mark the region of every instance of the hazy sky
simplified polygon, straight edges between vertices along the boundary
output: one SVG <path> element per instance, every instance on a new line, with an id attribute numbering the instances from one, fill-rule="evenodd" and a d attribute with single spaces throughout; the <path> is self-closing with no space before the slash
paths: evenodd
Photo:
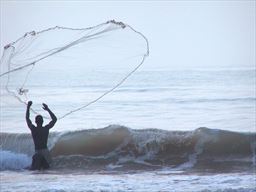
<path id="1" fill-rule="evenodd" d="M 244 0 L 238 1 L 172 1 L 124 1 L 120 2 L 114 1 L 51 1 L 13 1 L 1 0 L 1 54 L 3 46 L 17 39 L 25 33 L 33 30 L 37 31 L 57 25 L 61 26 L 81 28 L 98 24 L 111 19 L 119 20 L 132 26 L 148 37 L 150 45 L 150 56 L 145 67 L 149 69 L 209 67 L 211 68 L 220 67 L 255 67 L 255 1 L 248 1 Z"/>

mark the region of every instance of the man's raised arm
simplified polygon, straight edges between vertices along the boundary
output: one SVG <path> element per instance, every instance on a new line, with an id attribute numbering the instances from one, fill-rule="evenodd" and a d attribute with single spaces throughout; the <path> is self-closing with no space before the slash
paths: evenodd
<path id="1" fill-rule="evenodd" d="M 43 109 L 47 111 L 50 115 L 51 119 L 52 119 L 49 124 L 44 127 L 47 127 L 49 129 L 50 129 L 54 126 L 57 121 L 57 119 L 53 112 L 49 109 L 47 105 L 43 103 Z"/>
<path id="2" fill-rule="evenodd" d="M 26 116 L 26 121 L 29 128 L 32 129 L 33 127 L 33 125 L 30 119 L 30 108 L 32 104 L 32 101 L 29 101 L 27 105 Z"/>

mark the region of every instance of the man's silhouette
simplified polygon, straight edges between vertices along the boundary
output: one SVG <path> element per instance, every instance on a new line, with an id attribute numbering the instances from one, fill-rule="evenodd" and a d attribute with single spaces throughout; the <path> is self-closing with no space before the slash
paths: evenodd
<path id="1" fill-rule="evenodd" d="M 48 107 L 47 105 L 43 103 L 43 109 L 47 111 L 50 115 L 52 120 L 51 120 L 49 124 L 43 126 L 43 118 L 41 115 L 37 115 L 35 119 L 36 125 L 38 126 L 33 125 L 30 119 L 30 108 L 32 104 L 32 101 L 29 101 L 27 105 L 26 117 L 26 121 L 29 128 L 30 128 L 34 143 L 35 147 L 35 153 L 33 156 L 32 161 L 31 170 L 35 170 L 46 169 L 50 167 L 51 159 L 51 157 L 49 151 L 47 147 L 48 136 L 49 134 L 49 130 L 53 127 L 57 120 L 56 116 L 53 113 Z"/>

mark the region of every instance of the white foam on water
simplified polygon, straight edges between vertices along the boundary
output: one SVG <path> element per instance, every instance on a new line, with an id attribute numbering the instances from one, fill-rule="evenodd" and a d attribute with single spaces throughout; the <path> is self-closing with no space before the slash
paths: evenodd
<path id="1" fill-rule="evenodd" d="M 24 154 L 19 153 L 15 153 L 8 151 L 0 151 L 0 170 L 18 170 L 23 169 L 29 166 L 30 166 L 31 162 L 31 158 L 28 156 Z"/>
<path id="2" fill-rule="evenodd" d="M 124 173 L 117 174 L 114 172 L 87 173 L 81 174 L 77 173 L 53 172 L 30 172 L 32 171 L 22 172 L 10 171 L 1 173 L 1 192 L 13 191 L 24 192 L 22 191 L 33 192 L 64 192 L 68 191 L 77 192 L 104 192 L 125 192 L 129 191 L 140 192 L 148 191 L 153 192 L 165 191 L 186 192 L 196 191 L 201 192 L 250 192 L 255 191 L 255 175 L 242 173 L 222 174 L 208 174 L 210 173 L 202 174 L 187 174 L 184 172 L 168 172 L 164 171 L 150 172 L 139 172 L 130 174 Z"/>

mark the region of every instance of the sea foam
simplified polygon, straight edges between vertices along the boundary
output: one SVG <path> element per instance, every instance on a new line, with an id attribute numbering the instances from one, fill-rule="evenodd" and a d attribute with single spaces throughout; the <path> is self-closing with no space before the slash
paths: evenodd
<path id="1" fill-rule="evenodd" d="M 8 151 L 0 151 L 0 169 L 1 171 L 6 170 L 18 170 L 27 168 L 30 165 L 31 161 L 31 157 L 25 154 L 16 153 Z"/>

